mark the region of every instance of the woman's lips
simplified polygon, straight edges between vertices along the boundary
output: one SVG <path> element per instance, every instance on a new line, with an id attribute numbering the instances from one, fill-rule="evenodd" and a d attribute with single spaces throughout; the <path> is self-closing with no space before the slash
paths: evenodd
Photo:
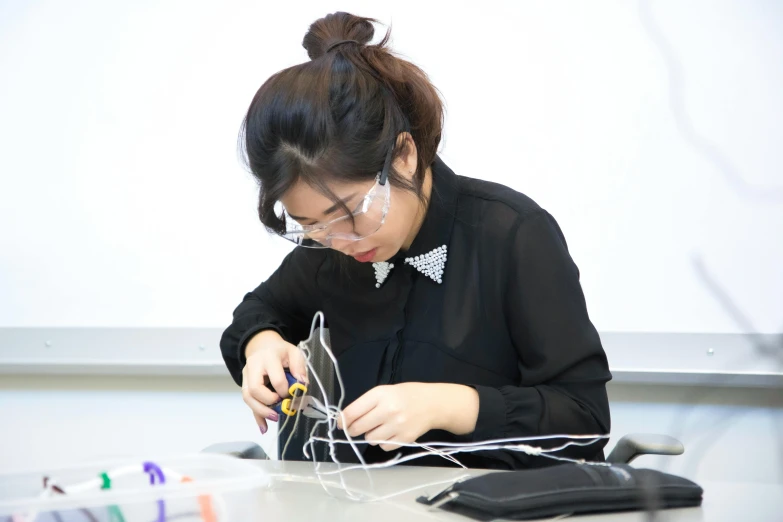
<path id="1" fill-rule="evenodd" d="M 367 262 L 371 261 L 374 257 L 377 251 L 377 247 L 373 249 L 362 253 L 360 253 L 352 256 L 358 261 L 361 262 Z"/>

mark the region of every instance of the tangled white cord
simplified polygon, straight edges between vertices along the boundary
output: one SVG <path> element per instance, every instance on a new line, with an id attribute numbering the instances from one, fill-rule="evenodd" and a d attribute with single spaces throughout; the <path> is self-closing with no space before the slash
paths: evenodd
<path id="1" fill-rule="evenodd" d="M 430 455 L 436 455 L 465 468 L 453 455 L 459 453 L 494 450 L 518 451 L 533 456 L 538 456 L 565 462 L 605 466 L 610 464 L 603 462 L 593 462 L 558 456 L 553 454 L 571 446 L 588 446 L 600 440 L 609 438 L 609 434 L 580 435 L 560 434 L 499 439 L 470 443 L 429 442 L 425 444 L 404 442 L 391 440 L 387 441 L 354 440 L 348 433 L 344 432 L 346 439 L 337 439 L 334 434 L 339 419 L 345 424 L 342 408 L 345 391 L 343 379 L 335 357 L 325 338 L 325 321 L 323 313 L 318 311 L 313 319 L 309 338 L 299 344 L 310 374 L 314 379 L 323 399 L 326 417 L 316 421 L 303 448 L 304 455 L 313 460 L 315 474 L 320 484 L 327 493 L 333 495 L 328 486 L 337 486 L 335 482 L 325 481 L 324 477 L 337 474 L 340 478 L 339 489 L 343 490 L 350 499 L 361 501 L 379 501 L 433 485 L 433 483 L 424 484 L 382 496 L 372 495 L 348 487 L 345 482 L 345 472 L 353 470 L 363 470 L 368 478 L 370 490 L 374 490 L 374 483 L 370 470 L 384 468 Z M 318 324 L 320 345 L 332 362 L 336 379 L 340 390 L 337 405 L 329 404 L 329 396 L 320 377 L 312 365 L 309 345 L 312 341 Z M 424 450 L 403 457 L 399 455 L 384 462 L 366 464 L 358 444 L 392 444 L 402 447 L 415 447 Z M 329 456 L 338 469 L 330 471 L 320 471 L 321 462 L 317 461 L 313 449 L 316 442 L 326 443 L 329 448 Z M 349 444 L 360 464 L 346 466 L 337 459 L 336 449 L 338 444 Z M 528 445 L 523 442 L 566 439 L 565 443 L 550 448 Z M 316 436 L 316 430 L 326 424 L 326 437 Z M 286 442 L 283 455 L 294 433 L 294 427 Z"/>

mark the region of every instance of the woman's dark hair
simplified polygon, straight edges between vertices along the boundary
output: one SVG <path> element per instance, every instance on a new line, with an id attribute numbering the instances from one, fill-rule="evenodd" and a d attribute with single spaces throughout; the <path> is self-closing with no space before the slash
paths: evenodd
<path id="1" fill-rule="evenodd" d="M 376 20 L 338 12 L 319 19 L 311 25 L 302 43 L 311 60 L 280 71 L 267 80 L 256 93 L 243 122 L 240 140 L 247 165 L 260 185 L 258 212 L 261 222 L 272 232 L 282 232 L 286 225 L 275 212 L 275 205 L 282 195 L 299 180 L 304 181 L 350 212 L 328 188 L 326 181 L 359 182 L 373 179 L 381 170 L 391 147 L 395 158 L 404 152 L 404 142 L 396 140 L 399 134 L 406 131 L 411 134 L 418 153 L 417 167 L 411 182 L 390 168 L 389 179 L 392 185 L 412 192 L 422 199 L 422 187 L 426 169 L 434 160 L 441 137 L 443 121 L 443 106 L 437 91 L 420 68 L 392 54 L 386 46 L 390 36 L 389 30 L 378 44 L 370 45 Z"/>

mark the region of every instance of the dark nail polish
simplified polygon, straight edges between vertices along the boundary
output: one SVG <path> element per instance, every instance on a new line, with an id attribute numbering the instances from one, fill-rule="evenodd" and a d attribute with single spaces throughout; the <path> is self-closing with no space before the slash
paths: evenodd
<path id="1" fill-rule="evenodd" d="M 267 418 L 269 420 L 274 422 L 278 422 L 279 421 L 279 417 L 277 413 L 276 412 L 272 412 L 274 413 L 269 414 Z"/>
<path id="2" fill-rule="evenodd" d="M 266 433 L 267 430 L 268 429 L 262 426 L 259 426 L 260 431 L 262 435 Z"/>

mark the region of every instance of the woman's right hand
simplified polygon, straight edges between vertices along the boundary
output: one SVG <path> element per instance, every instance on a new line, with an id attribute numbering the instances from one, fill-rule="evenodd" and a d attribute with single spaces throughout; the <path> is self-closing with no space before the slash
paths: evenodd
<path id="1" fill-rule="evenodd" d="M 307 372 L 304 357 L 298 347 L 285 341 L 275 330 L 264 330 L 253 336 L 247 344 L 245 350 L 246 363 L 243 369 L 242 393 L 244 401 L 251 409 L 263 435 L 268 429 L 267 420 L 278 422 L 278 414 L 269 407 L 287 396 L 289 386 L 285 375 L 286 367 L 293 376 L 303 383 L 307 383 Z M 271 384 L 273 391 L 266 384 Z"/>

